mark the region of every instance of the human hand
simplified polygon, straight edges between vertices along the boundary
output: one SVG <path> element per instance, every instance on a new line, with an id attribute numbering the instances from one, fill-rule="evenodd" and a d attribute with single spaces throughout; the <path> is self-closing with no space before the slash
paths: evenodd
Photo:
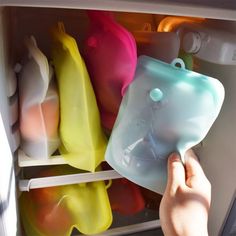
<path id="1" fill-rule="evenodd" d="M 207 226 L 208 216 L 208 212 L 210 207 L 211 197 L 211 185 L 204 173 L 196 156 L 192 150 L 188 150 L 185 155 L 185 167 L 183 164 L 178 154 L 171 154 L 168 160 L 168 177 L 167 186 L 160 205 L 160 219 L 163 232 L 165 236 L 207 236 L 208 234 Z"/>

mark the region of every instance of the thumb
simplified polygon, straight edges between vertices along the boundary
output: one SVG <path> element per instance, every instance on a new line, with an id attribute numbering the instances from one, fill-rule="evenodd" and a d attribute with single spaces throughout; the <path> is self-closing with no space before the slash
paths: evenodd
<path id="1" fill-rule="evenodd" d="M 179 186 L 184 186 L 185 184 L 185 169 L 179 155 L 175 153 L 174 153 L 170 155 L 168 159 L 168 176 L 167 187 L 168 191 L 175 192 Z"/>
<path id="2" fill-rule="evenodd" d="M 206 177 L 200 164 L 197 157 L 194 152 L 191 149 L 186 152 L 185 157 L 186 176 L 186 184 L 191 188 L 197 186 L 201 181 L 201 180 L 205 178 L 206 180 Z"/>

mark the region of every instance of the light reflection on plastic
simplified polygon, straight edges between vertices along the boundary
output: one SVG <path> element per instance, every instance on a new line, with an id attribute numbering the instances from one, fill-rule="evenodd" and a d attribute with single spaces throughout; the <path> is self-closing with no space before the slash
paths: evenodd
<path id="1" fill-rule="evenodd" d="M 177 87 L 182 90 L 186 91 L 190 91 L 194 90 L 194 86 L 191 85 L 193 84 L 187 83 L 184 81 L 180 81 L 176 84 L 176 88 Z"/>
<path id="2" fill-rule="evenodd" d="M 157 29 L 158 32 L 169 32 L 173 31 L 176 27 L 182 23 L 189 22 L 195 23 L 194 22 L 200 23 L 204 21 L 206 19 L 202 18 L 184 17 L 165 17 L 160 23 Z"/>

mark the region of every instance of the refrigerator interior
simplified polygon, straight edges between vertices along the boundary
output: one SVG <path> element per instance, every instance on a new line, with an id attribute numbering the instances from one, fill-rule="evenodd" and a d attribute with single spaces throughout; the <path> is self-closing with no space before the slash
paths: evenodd
<path id="1" fill-rule="evenodd" d="M 106 1 L 102 1 L 99 6 L 91 7 L 85 3 L 80 6 L 69 5 L 69 8 L 82 8 L 80 9 L 65 9 L 65 1 L 58 1 L 58 8 L 52 4 L 45 4 L 45 8 L 37 7 L 41 3 L 33 2 L 34 7 L 17 7 L 17 2 L 13 1 L 5 2 L 12 7 L 0 7 L 0 116 L 0 139 L 2 162 L 0 168 L 0 197 L 2 222 L 0 220 L 0 235 L 10 235 L 21 234 L 20 218 L 15 199 L 20 196 L 19 186 L 26 189 L 32 187 L 29 182 L 22 182 L 21 180 L 27 170 L 33 171 L 41 168 L 28 163 L 28 167 L 19 167 L 17 150 L 19 145 L 20 139 L 18 127 L 18 116 L 10 109 L 17 103 L 17 82 L 12 75 L 12 71 L 16 63 L 20 62 L 25 53 L 23 40 L 26 35 L 34 35 L 40 48 L 49 58 L 50 52 L 50 28 L 59 21 L 63 21 L 67 32 L 77 40 L 79 46 L 83 47 L 83 42 L 88 25 L 88 20 L 84 9 L 91 8 L 106 9 Z M 212 203 L 209 220 L 209 235 L 220 235 L 235 194 L 235 184 L 236 174 L 235 170 L 236 162 L 235 152 L 236 128 L 234 124 L 236 117 L 235 103 L 236 99 L 236 66 L 219 66 L 199 62 L 201 72 L 219 79 L 225 87 L 226 95 L 221 113 L 201 146 L 196 149 L 204 170 L 212 185 Z M 218 18 L 210 1 L 199 5 L 196 11 L 188 10 L 192 5 L 190 1 L 175 1 L 171 4 L 166 1 L 160 1 L 160 9 L 169 9 L 160 11 L 153 1 L 148 1 L 146 8 L 141 10 L 142 2 L 137 1 L 136 9 L 132 7 L 132 1 L 127 1 L 131 6 L 128 7 L 124 4 L 117 5 L 113 0 L 110 8 L 119 11 L 114 13 L 118 21 L 128 29 L 138 28 L 148 20 L 152 19 L 152 29 L 156 29 L 160 21 L 167 15 L 176 15 L 171 9 L 182 4 L 184 10 L 178 10 L 177 15 L 187 15 L 199 16 L 200 8 L 208 9 L 211 18 Z M 148 231 L 160 226 L 158 211 L 147 209 L 132 217 L 124 217 L 114 213 L 113 228 L 146 222 L 150 224 L 145 226 L 147 231 L 143 233 L 139 232 L 133 235 L 162 235 L 161 230 Z M 228 0 L 223 7 L 230 13 L 216 19 L 208 19 L 207 24 L 212 27 L 236 33 L 236 21 L 230 20 L 233 3 Z M 108 231 L 101 235 L 123 235 L 134 232 L 138 226 L 134 226 L 129 229 L 121 228 L 117 231 Z M 101 173 L 102 179 L 119 178 L 117 174 L 113 172 L 105 173 Z M 214 6 L 222 7 L 222 1 L 217 1 Z M 87 178 L 96 180 L 96 175 L 90 174 Z M 8 227 L 4 226 L 4 222 L 12 222 L 12 227 L 7 223 Z M 170 8 L 164 8 L 165 4 L 170 4 Z M 74 231 L 73 235 L 79 235 L 78 231 Z M 140 12 L 144 11 L 149 13 L 135 13 L 135 11 Z M 155 5 L 155 8 L 150 7 Z"/>

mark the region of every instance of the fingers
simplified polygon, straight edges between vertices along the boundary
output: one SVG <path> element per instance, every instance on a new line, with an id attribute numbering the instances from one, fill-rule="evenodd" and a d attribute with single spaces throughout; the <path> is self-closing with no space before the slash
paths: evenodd
<path id="1" fill-rule="evenodd" d="M 202 168 L 199 162 L 197 157 L 194 152 L 190 149 L 185 154 L 185 160 L 186 176 L 187 179 L 191 177 L 197 176 L 196 177 L 204 175 L 203 169 Z"/>
<path id="2" fill-rule="evenodd" d="M 180 158 L 178 154 L 175 153 L 171 155 L 170 156 L 168 160 L 168 176 L 167 187 L 168 191 L 175 192 L 179 186 L 184 186 L 185 184 L 185 170 Z"/>
<path id="3" fill-rule="evenodd" d="M 203 188 L 205 186 L 206 189 L 210 188 L 210 184 L 199 162 L 197 157 L 192 150 L 188 150 L 185 155 L 185 168 L 178 154 L 173 154 L 169 157 L 168 162 L 168 178 L 166 190 L 171 194 L 175 194 L 177 189 L 181 186 L 182 187 L 199 188 L 199 187 Z"/>
<path id="4" fill-rule="evenodd" d="M 186 178 L 186 185 L 191 188 L 196 188 L 201 187 L 202 189 L 205 185 L 208 189 L 208 184 L 210 187 L 210 183 L 205 175 L 203 170 L 198 160 L 198 159 L 192 150 L 188 150 L 185 155 L 185 160 Z"/>

